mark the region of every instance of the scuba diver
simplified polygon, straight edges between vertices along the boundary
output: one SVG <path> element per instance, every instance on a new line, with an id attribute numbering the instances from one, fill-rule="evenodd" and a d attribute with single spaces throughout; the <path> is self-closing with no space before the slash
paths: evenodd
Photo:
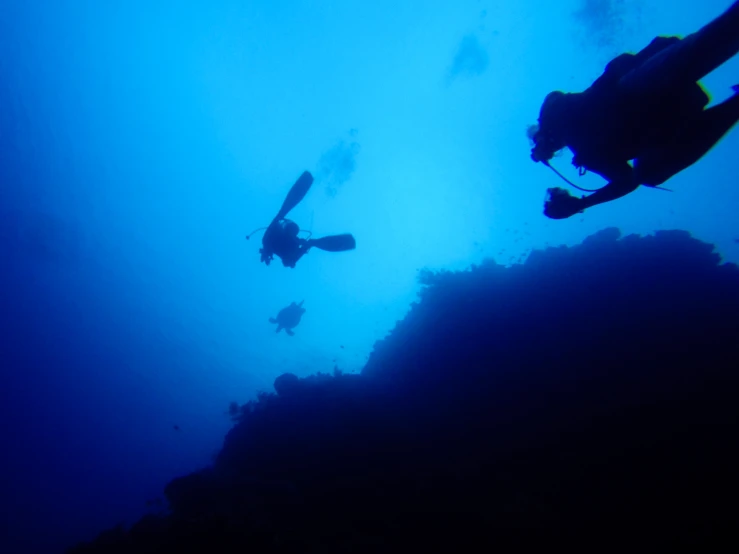
<path id="1" fill-rule="evenodd" d="M 339 252 L 351 250 L 356 247 L 355 238 L 350 234 L 343 234 L 314 239 L 310 239 L 310 233 L 307 239 L 298 237 L 300 230 L 297 224 L 290 220 L 286 219 L 287 214 L 302 201 L 308 192 L 313 182 L 313 176 L 306 170 L 298 179 L 288 193 L 279 212 L 268 227 L 258 229 L 246 236 L 247 240 L 255 233 L 261 230 L 265 230 L 260 251 L 262 261 L 268 266 L 275 255 L 279 257 L 285 267 L 294 268 L 299 259 L 313 247 L 326 251 Z"/>
<path id="2" fill-rule="evenodd" d="M 538 124 L 531 127 L 529 135 L 534 144 L 531 153 L 532 161 L 544 163 L 576 189 L 595 193 L 578 199 L 562 188 L 549 188 L 544 214 L 552 219 L 564 219 L 593 206 L 625 196 L 642 185 L 656 187 L 699 160 L 724 136 L 739 119 L 739 86 L 732 87 L 735 94 L 725 101 L 705 110 L 710 100 L 698 81 L 739 52 L 739 1 L 735 1 L 725 12 L 698 31 L 682 39 L 675 37 L 658 37 L 637 54 L 623 53 L 608 64 L 603 74 L 584 93 L 551 92 L 546 98 L 541 108 Z M 574 154 L 572 162 L 582 175 L 590 170 L 609 181 L 604 187 L 596 190 L 582 189 L 568 180 L 548 163 L 566 145 Z"/>

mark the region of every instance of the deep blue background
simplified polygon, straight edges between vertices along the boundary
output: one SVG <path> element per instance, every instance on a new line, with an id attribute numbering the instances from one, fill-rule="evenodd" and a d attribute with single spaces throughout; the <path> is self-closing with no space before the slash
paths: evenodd
<path id="1" fill-rule="evenodd" d="M 627 233 L 679 228 L 716 245 L 727 261 L 739 260 L 735 212 L 739 195 L 733 163 L 739 139 L 735 132 L 696 166 L 669 182 L 674 194 L 645 190 L 567 221 L 549 221 L 540 214 L 545 187 L 561 184 L 541 167 L 529 163 L 525 129 L 536 117 L 543 96 L 552 89 L 581 90 L 616 52 L 640 49 L 655 34 L 687 34 L 717 14 L 730 2 L 535 2 L 509 4 L 470 0 L 460 2 L 260 1 L 187 2 L 130 0 L 122 2 L 7 0 L 0 7 L 0 472 L 0 550 L 8 553 L 56 550 L 120 521 L 133 521 L 171 478 L 209 463 L 231 423 L 225 413 L 229 402 L 268 388 L 283 370 L 302 375 L 335 367 L 359 372 L 372 347 L 406 313 L 417 289 L 416 274 L 423 267 L 458 269 L 490 256 L 510 264 L 546 244 L 576 244 L 597 229 L 616 225 Z M 294 270 L 258 264 L 257 241 L 246 242 L 243 235 L 270 220 L 292 182 L 306 168 L 317 176 L 315 188 L 292 215 L 317 235 L 349 231 L 357 236 L 358 251 L 339 255 L 313 252 Z M 287 303 L 305 299 L 307 311 L 295 337 L 275 334 L 266 320 Z M 739 72 L 736 59 L 705 80 L 716 101 L 726 97 Z M 583 185 L 599 184 L 589 175 Z"/>

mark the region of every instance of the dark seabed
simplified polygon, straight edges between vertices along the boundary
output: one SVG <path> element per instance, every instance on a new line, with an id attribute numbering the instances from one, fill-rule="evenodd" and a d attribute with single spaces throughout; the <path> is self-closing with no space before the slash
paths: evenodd
<path id="1" fill-rule="evenodd" d="M 525 264 L 505 268 L 490 261 L 465 272 L 423 273 L 420 300 L 385 340 L 379 341 L 361 375 L 319 374 L 302 379 L 288 373 L 275 380 L 276 394 L 264 394 L 232 410 L 236 422 L 212 466 L 171 481 L 164 491 L 170 510 L 143 518 L 129 529 L 113 529 L 70 553 L 164 552 L 387 552 L 558 549 L 604 552 L 639 546 L 639 551 L 670 551 L 679 547 L 736 547 L 739 452 L 737 448 L 739 329 L 739 272 L 734 264 L 721 264 L 712 247 L 676 230 L 641 238 L 608 229 L 588 238 L 581 246 L 535 251 Z"/>

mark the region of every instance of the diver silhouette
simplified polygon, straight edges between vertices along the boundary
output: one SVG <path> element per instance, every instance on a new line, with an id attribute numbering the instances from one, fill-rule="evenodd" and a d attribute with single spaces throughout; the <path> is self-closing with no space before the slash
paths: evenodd
<path id="1" fill-rule="evenodd" d="M 261 230 L 265 230 L 260 251 L 262 261 L 268 266 L 275 255 L 279 257 L 285 267 L 294 268 L 299 259 L 313 247 L 326 251 L 335 252 L 349 251 L 357 247 L 354 237 L 350 234 L 344 234 L 328 236 L 316 239 L 309 238 L 305 239 L 298 236 L 301 231 L 296 223 L 286 218 L 287 214 L 302 201 L 310 189 L 313 182 L 313 176 L 306 170 L 298 179 L 288 193 L 278 213 L 268 227 L 258 229 L 246 236 L 247 240 L 255 233 Z"/>
<path id="2" fill-rule="evenodd" d="M 610 61 L 603 74 L 586 90 L 580 93 L 551 92 L 546 98 L 541 108 L 538 124 L 531 127 L 530 136 L 534 144 L 531 155 L 534 162 L 543 162 L 574 187 L 594 194 L 579 198 L 560 188 L 549 188 L 544 214 L 553 219 L 567 218 L 590 207 L 622 197 L 643 185 L 655 188 L 699 160 L 724 136 L 739 119 L 739 87 L 735 85 L 733 97 L 706 110 L 709 99 L 698 81 L 739 52 L 739 1 L 735 1 L 724 13 L 696 32 L 682 39 L 675 37 L 658 37 L 637 54 L 625 53 Z M 581 172 L 591 171 L 605 178 L 609 183 L 599 190 L 582 189 L 562 176 L 549 162 L 557 152 L 567 146 L 574 154 L 572 162 Z"/>

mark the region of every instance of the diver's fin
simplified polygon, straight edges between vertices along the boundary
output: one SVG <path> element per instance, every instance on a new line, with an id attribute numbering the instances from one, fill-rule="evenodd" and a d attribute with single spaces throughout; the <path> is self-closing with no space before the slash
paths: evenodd
<path id="1" fill-rule="evenodd" d="M 304 171 L 294 184 L 288 193 L 276 218 L 278 220 L 285 218 L 292 209 L 299 204 L 309 191 L 314 179 L 310 172 Z"/>
<path id="2" fill-rule="evenodd" d="M 354 238 L 351 234 L 339 234 L 341 235 L 336 235 L 324 237 L 317 239 L 312 239 L 308 242 L 310 246 L 326 251 L 337 252 L 352 250 L 356 248 L 356 242 Z"/>
<path id="3" fill-rule="evenodd" d="M 269 322 L 272 324 L 276 324 L 277 322 L 278 321 L 274 318 L 269 318 Z"/>
<path id="4" fill-rule="evenodd" d="M 285 330 L 288 335 L 290 336 L 294 336 L 294 332 L 290 329 L 286 328 Z"/>

